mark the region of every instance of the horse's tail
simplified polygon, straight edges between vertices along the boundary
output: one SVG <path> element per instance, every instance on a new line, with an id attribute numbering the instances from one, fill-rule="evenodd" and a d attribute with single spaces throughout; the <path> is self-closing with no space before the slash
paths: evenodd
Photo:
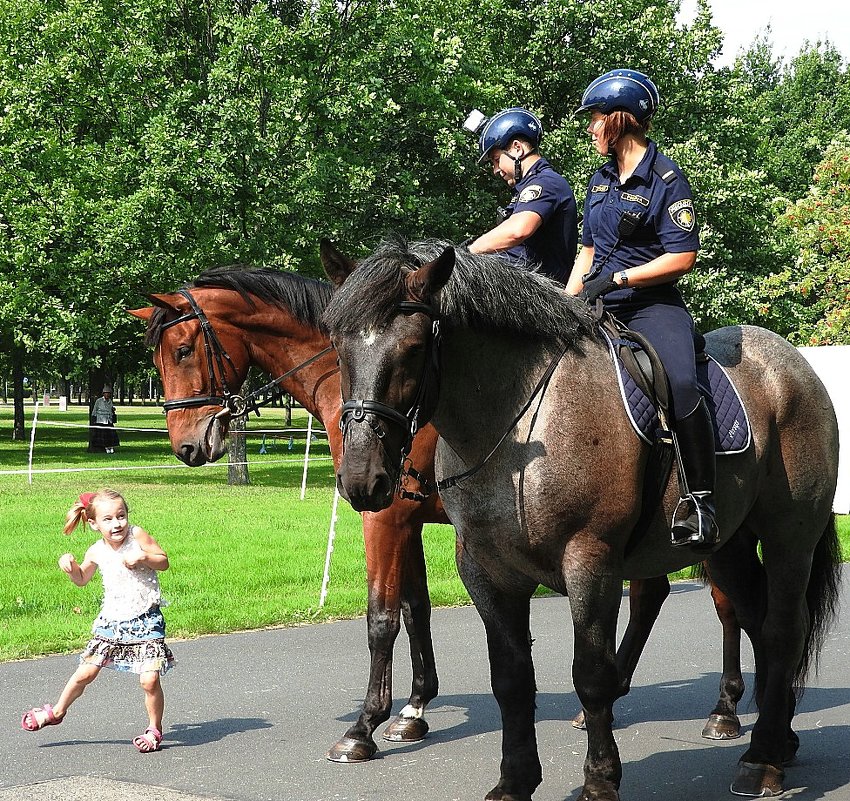
<path id="1" fill-rule="evenodd" d="M 810 670 L 817 672 L 820 653 L 827 635 L 836 618 L 838 610 L 841 575 L 841 554 L 834 514 L 830 514 L 827 524 L 813 554 L 811 572 L 806 594 L 806 599 L 809 616 L 809 628 L 804 646 L 803 655 L 794 677 L 794 689 L 798 696 L 801 694 Z"/>

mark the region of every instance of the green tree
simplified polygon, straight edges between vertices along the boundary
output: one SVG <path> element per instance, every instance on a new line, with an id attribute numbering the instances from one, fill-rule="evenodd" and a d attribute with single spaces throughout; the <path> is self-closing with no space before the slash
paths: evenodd
<path id="1" fill-rule="evenodd" d="M 785 241 L 788 252 L 797 256 L 789 266 L 765 279 L 763 290 L 767 298 L 762 311 L 778 322 L 793 321 L 791 329 L 785 332 L 798 345 L 850 344 L 850 134 L 844 132 L 829 145 L 815 172 L 807 195 L 784 209 L 778 221 L 777 237 Z"/>

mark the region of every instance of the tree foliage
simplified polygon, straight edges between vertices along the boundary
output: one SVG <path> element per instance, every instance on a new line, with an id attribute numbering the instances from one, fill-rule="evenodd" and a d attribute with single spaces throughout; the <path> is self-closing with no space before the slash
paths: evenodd
<path id="1" fill-rule="evenodd" d="M 774 304 L 783 312 L 779 317 L 796 321 L 790 337 L 800 345 L 850 344 L 850 135 L 844 133 L 831 143 L 813 176 L 813 182 L 807 194 L 785 209 L 778 220 L 777 236 L 786 239 L 786 249 L 796 257 L 790 266 L 767 277 L 763 283 L 767 300 L 763 308 L 766 314 Z"/>
<path id="2" fill-rule="evenodd" d="M 805 194 L 828 143 L 850 127 L 848 71 L 834 47 L 810 45 L 786 65 L 774 58 L 768 40 L 757 40 L 732 69 L 711 66 L 723 43 L 705 0 L 689 26 L 677 22 L 677 1 L 625 0 L 614 7 L 574 0 L 495 0 L 485 6 L 465 0 L 313 0 L 203 0 L 0 0 L 0 345 L 7 356 L 18 354 L 30 374 L 82 375 L 92 367 L 114 373 L 150 368 L 137 325 L 122 310 L 144 304 L 144 292 L 171 289 L 208 267 L 240 261 L 317 273 L 317 240 L 327 236 L 352 250 L 366 250 L 389 231 L 459 240 L 490 227 L 496 204 L 506 201 L 504 186 L 475 166 L 475 144 L 459 127 L 473 106 L 490 113 L 513 104 L 527 105 L 545 121 L 544 152 L 571 181 L 580 199 L 598 160 L 574 111 L 586 83 L 605 70 L 625 64 L 653 75 L 663 96 L 653 135 L 663 150 L 680 162 L 693 184 L 703 227 L 700 267 L 682 283 L 702 327 L 757 319 L 798 340 L 846 341 L 840 296 L 826 274 L 841 267 L 823 251 L 815 196 Z M 776 289 L 791 268 L 811 276 L 811 293 L 791 296 Z M 829 167 L 820 166 L 816 185 L 821 203 Z M 786 207 L 799 201 L 813 210 L 790 218 Z"/>

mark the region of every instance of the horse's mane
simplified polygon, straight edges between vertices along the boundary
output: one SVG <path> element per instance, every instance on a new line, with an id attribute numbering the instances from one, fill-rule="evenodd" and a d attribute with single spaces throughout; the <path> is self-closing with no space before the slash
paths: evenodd
<path id="1" fill-rule="evenodd" d="M 456 248 L 456 263 L 450 279 L 439 295 L 440 312 L 449 326 L 461 326 L 481 331 L 498 331 L 541 340 L 557 340 L 568 343 L 590 333 L 594 327 L 586 304 L 566 294 L 562 285 L 541 274 L 516 267 L 499 256 L 471 254 L 466 248 Z M 414 269 L 440 255 L 452 243 L 432 239 L 410 244 L 395 236 L 386 240 L 349 276 L 326 310 L 325 322 L 332 329 L 350 333 L 372 327 L 384 327 L 397 312 L 397 305 L 404 298 L 403 268 Z"/>
<path id="2" fill-rule="evenodd" d="M 332 288 L 329 283 L 300 275 L 295 272 L 253 267 L 239 264 L 207 270 L 183 288 L 190 290 L 196 288 L 220 288 L 235 291 L 253 307 L 255 298 L 290 312 L 300 323 L 320 331 L 326 331 L 322 315 L 331 298 Z M 146 335 L 146 344 L 154 346 L 158 343 L 167 313 L 158 307 L 150 319 Z"/>

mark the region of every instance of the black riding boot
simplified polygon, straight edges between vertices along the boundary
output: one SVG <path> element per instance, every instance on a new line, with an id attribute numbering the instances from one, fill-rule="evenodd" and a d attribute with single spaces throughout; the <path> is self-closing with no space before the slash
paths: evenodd
<path id="1" fill-rule="evenodd" d="M 715 506 L 713 498 L 715 483 L 715 452 L 713 428 L 705 400 L 701 400 L 690 414 L 676 422 L 676 430 L 685 474 L 690 495 L 682 501 L 674 514 L 672 525 L 672 545 L 692 545 L 708 550 L 718 542 L 719 533 L 715 518 Z"/>

